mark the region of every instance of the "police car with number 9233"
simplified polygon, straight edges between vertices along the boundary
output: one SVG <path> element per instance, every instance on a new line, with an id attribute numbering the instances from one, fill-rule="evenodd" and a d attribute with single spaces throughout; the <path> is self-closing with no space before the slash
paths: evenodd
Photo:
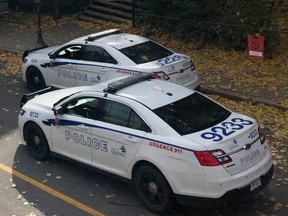
<path id="1" fill-rule="evenodd" d="M 273 166 L 271 152 L 266 139 L 257 122 L 252 118 L 229 110 L 211 99 L 196 91 L 174 83 L 153 78 L 152 74 L 143 73 L 136 75 L 104 82 L 88 87 L 76 87 L 52 91 L 51 87 L 37 92 L 23 95 L 18 121 L 20 131 L 23 138 L 31 155 L 38 160 L 47 160 L 53 155 L 58 154 L 107 172 L 132 180 L 140 199 L 149 210 L 158 213 L 164 213 L 169 211 L 177 204 L 189 205 L 204 201 L 221 201 L 242 195 L 254 194 L 267 186 L 273 176 Z"/>

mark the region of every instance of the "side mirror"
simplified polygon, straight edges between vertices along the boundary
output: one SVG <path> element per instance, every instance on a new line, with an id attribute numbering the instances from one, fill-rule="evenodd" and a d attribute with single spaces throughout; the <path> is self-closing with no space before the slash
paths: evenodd
<path id="1" fill-rule="evenodd" d="M 49 53 L 48 55 L 50 59 L 54 59 L 55 58 L 55 54 L 53 53 Z"/>
<path id="2" fill-rule="evenodd" d="M 53 107 L 52 110 L 53 111 L 55 116 L 60 115 L 64 113 L 64 108 L 61 106 L 55 106 L 57 107 Z"/>

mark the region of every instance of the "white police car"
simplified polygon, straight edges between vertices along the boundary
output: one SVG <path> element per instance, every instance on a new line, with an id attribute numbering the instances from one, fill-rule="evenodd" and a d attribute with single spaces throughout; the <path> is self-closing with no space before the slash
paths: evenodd
<path id="1" fill-rule="evenodd" d="M 44 48 L 37 50 L 25 51 L 23 55 L 22 76 L 29 89 L 33 91 L 39 90 L 51 85 L 61 88 L 76 86 L 85 86 L 90 85 L 122 76 L 132 75 L 145 72 L 152 73 L 157 77 L 180 84 L 192 89 L 199 87 L 200 83 L 199 77 L 194 65 L 190 57 L 182 54 L 175 53 L 160 45 L 144 37 L 130 34 L 126 34 L 117 29 L 109 30 L 78 38 L 71 41 L 61 46 Z"/>
<path id="2" fill-rule="evenodd" d="M 232 112 L 203 95 L 195 91 L 174 83 L 153 79 L 151 74 L 141 74 L 111 81 L 107 81 L 88 87 L 76 87 L 52 91 L 35 97 L 27 102 L 27 98 L 39 93 L 31 93 L 24 96 L 18 122 L 22 137 L 26 142 L 29 151 L 33 157 L 39 160 L 48 160 L 51 153 L 56 153 L 102 170 L 133 180 L 138 194 L 145 205 L 152 211 L 162 213 L 171 210 L 177 202 L 184 204 L 195 204 L 195 196 L 200 200 L 221 200 L 232 196 L 253 194 L 267 186 L 273 174 L 273 167 L 270 149 L 264 136 L 255 120 L 247 116 Z"/>

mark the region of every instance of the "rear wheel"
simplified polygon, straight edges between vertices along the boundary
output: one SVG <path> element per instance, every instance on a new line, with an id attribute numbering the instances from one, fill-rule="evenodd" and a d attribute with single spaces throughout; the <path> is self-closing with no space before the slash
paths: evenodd
<path id="1" fill-rule="evenodd" d="M 31 67 L 29 68 L 28 68 L 26 76 L 27 82 L 27 86 L 33 93 L 33 91 L 37 91 L 46 87 L 45 81 L 42 74 L 41 73 L 36 67 Z"/>
<path id="2" fill-rule="evenodd" d="M 45 135 L 41 128 L 36 124 L 34 123 L 28 123 L 24 130 L 24 135 L 27 147 L 29 152 L 31 156 L 38 160 L 49 160 L 50 158 L 50 149 Z"/>
<path id="3" fill-rule="evenodd" d="M 145 165 L 140 167 L 135 171 L 134 182 L 136 190 L 139 196 L 143 202 L 146 207 L 153 212 L 162 214 L 167 212 L 171 210 L 175 207 L 176 203 L 175 199 L 174 194 L 169 184 L 161 172 L 156 168 L 149 165 Z"/>

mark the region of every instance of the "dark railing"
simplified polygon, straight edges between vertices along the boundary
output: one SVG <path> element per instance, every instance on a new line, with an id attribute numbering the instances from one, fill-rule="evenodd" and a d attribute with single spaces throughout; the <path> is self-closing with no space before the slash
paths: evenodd
<path id="1" fill-rule="evenodd" d="M 151 13 L 148 7 L 144 5 L 145 0 L 132 0 L 132 23 L 133 27 L 135 27 L 137 23 L 142 23 L 140 24 L 145 25 L 146 23 L 145 21 L 152 18 L 159 21 L 160 20 L 169 20 L 175 22 L 189 22 L 189 19 L 182 18 L 169 16 L 163 16 Z M 217 26 L 234 27 L 248 29 L 252 27 L 250 26 L 231 23 L 215 22 L 207 22 L 203 21 L 201 25 Z M 263 31 L 270 32 L 275 32 L 283 34 L 288 34 L 288 29 L 284 29 L 282 28 L 280 29 L 276 27 L 272 28 L 262 28 Z"/>
<path id="2" fill-rule="evenodd" d="M 43 13 L 53 14 L 57 8 L 61 14 L 66 13 L 71 14 L 79 12 L 89 3 L 89 0 L 42 0 L 41 5 L 41 9 Z M 8 0 L 9 6 L 12 10 L 24 12 L 35 12 L 34 1 L 35 0 Z"/>

